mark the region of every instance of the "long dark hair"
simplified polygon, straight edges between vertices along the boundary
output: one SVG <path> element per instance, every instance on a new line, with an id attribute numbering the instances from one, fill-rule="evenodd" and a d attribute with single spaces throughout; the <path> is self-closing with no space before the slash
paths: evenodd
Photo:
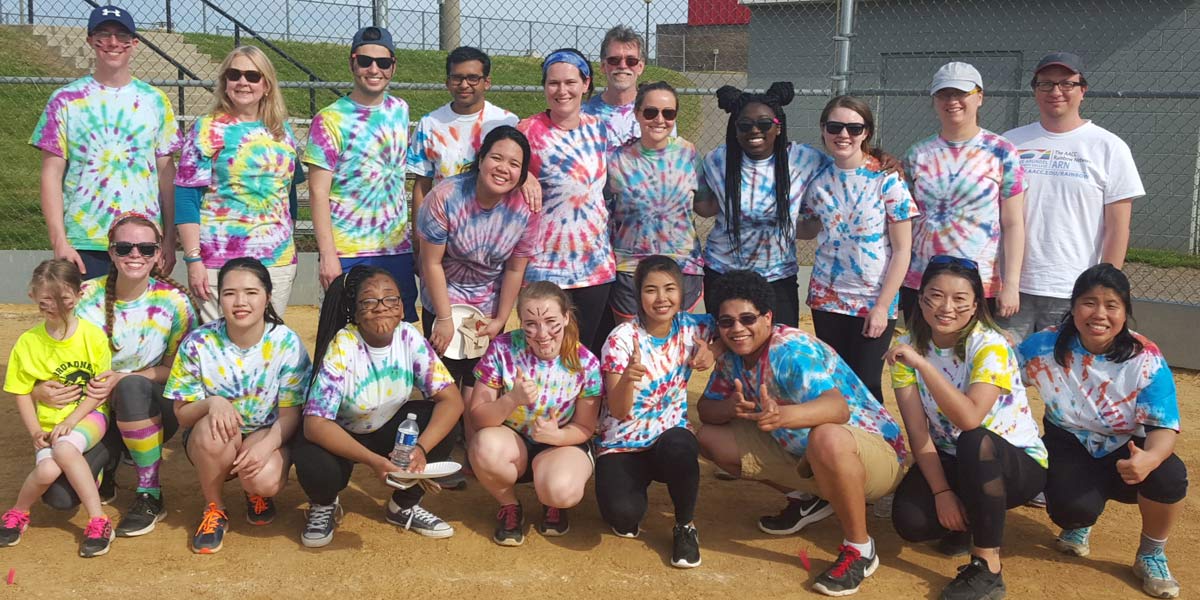
<path id="1" fill-rule="evenodd" d="M 673 279 L 680 292 L 682 301 L 683 285 L 683 273 L 674 259 L 661 255 L 652 255 L 641 260 L 636 268 L 634 275 L 634 294 L 637 299 L 637 311 L 640 318 L 645 318 L 645 310 L 641 300 L 641 290 L 646 278 L 652 273 L 665 273 Z M 679 311 L 687 311 L 686 307 L 680 306 Z"/>
<path id="2" fill-rule="evenodd" d="M 794 99 L 794 88 L 790 82 L 774 82 L 764 94 L 749 93 L 728 85 L 721 87 L 717 92 L 718 106 L 729 114 L 726 133 L 725 206 L 726 220 L 729 226 L 729 235 L 736 248 L 740 251 L 741 204 L 741 169 L 743 152 L 737 140 L 736 122 L 744 109 L 751 104 L 763 104 L 771 108 L 779 123 L 780 131 L 773 146 L 776 207 L 776 224 L 779 236 L 786 238 L 792 237 L 793 226 L 790 213 L 790 195 L 791 181 L 789 165 L 786 115 L 782 109 Z"/>
<path id="3" fill-rule="evenodd" d="M 228 273 L 237 270 L 245 271 L 254 274 L 268 294 L 268 301 L 265 306 L 264 319 L 267 323 L 281 325 L 285 322 L 278 314 L 271 303 L 270 298 L 273 291 L 273 287 L 268 270 L 258 259 L 247 257 L 240 257 L 229 260 L 220 270 L 218 276 L 218 295 Z"/>
<path id="4" fill-rule="evenodd" d="M 1114 291 L 1122 301 L 1126 314 L 1126 321 L 1121 330 L 1115 337 L 1109 350 L 1104 355 L 1108 360 L 1118 363 L 1124 362 L 1140 354 L 1145 346 L 1131 332 L 1129 324 L 1133 317 L 1133 308 L 1130 283 L 1125 274 L 1110 263 L 1101 263 L 1084 271 L 1075 282 L 1070 300 L 1071 309 L 1064 315 L 1058 329 L 1054 350 L 1055 361 L 1062 367 L 1067 367 L 1067 358 L 1071 348 L 1071 342 L 1079 337 L 1079 332 L 1074 322 L 1073 313 L 1076 302 L 1085 294 L 1098 286 Z"/>
<path id="5" fill-rule="evenodd" d="M 321 367 L 321 363 L 329 345 L 338 332 L 348 324 L 356 323 L 357 299 L 359 289 L 364 282 L 378 275 L 386 276 L 395 284 L 394 278 L 386 269 L 365 265 L 356 265 L 332 281 L 326 291 L 320 310 L 317 335 L 315 343 L 313 362 L 313 378 Z"/>
<path id="6" fill-rule="evenodd" d="M 485 136 L 470 168 L 471 172 L 479 175 L 481 162 L 495 144 L 502 139 L 507 139 L 516 143 L 522 150 L 522 160 L 521 173 L 517 187 L 523 186 L 527 179 L 529 165 L 531 158 L 531 148 L 527 138 L 524 134 L 514 127 L 509 125 L 500 125 L 493 129 Z"/>
<path id="7" fill-rule="evenodd" d="M 913 343 L 917 351 L 923 356 L 927 355 L 932 341 L 932 329 L 925 317 L 923 309 L 920 304 L 924 302 L 924 293 L 929 283 L 938 275 L 952 275 L 967 280 L 971 286 L 975 297 L 975 311 L 970 321 L 960 330 L 954 346 L 955 355 L 961 360 L 966 360 L 966 343 L 978 322 L 993 330 L 998 330 L 986 302 L 981 276 L 977 268 L 973 268 L 962 259 L 951 259 L 945 262 L 931 262 L 923 274 L 918 295 L 918 316 L 910 326 Z"/>

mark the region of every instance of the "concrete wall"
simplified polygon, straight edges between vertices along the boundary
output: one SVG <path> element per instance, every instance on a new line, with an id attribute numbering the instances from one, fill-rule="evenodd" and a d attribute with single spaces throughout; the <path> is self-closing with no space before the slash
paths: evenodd
<path id="1" fill-rule="evenodd" d="M 748 62 L 748 29 L 746 25 L 726 25 L 692 26 L 684 24 L 669 24 L 657 26 L 657 50 L 656 59 L 659 66 L 681 71 L 746 71 Z M 713 50 L 719 51 L 714 55 Z"/>

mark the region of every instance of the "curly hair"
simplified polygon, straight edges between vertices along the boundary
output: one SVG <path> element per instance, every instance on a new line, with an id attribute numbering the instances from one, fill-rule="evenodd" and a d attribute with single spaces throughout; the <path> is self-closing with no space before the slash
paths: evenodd
<path id="1" fill-rule="evenodd" d="M 714 315 L 719 314 L 722 304 L 731 300 L 744 300 L 750 303 L 762 314 L 774 311 L 776 299 L 773 287 L 762 275 L 750 270 L 735 270 L 720 276 L 710 288 L 705 290 L 706 298 L 706 303 L 711 301 L 709 311 Z"/>

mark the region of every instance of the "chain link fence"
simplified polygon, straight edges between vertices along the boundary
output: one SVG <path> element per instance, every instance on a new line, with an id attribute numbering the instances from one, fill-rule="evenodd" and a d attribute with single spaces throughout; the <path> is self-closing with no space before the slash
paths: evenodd
<path id="1" fill-rule="evenodd" d="M 1148 196 L 1135 202 L 1130 272 L 1141 295 L 1186 304 L 1200 304 L 1200 269 L 1174 265 L 1200 264 L 1200 72 L 1200 0 L 796 0 L 617 0 L 589 3 L 554 0 L 359 0 L 261 0 L 252 4 L 218 0 L 129 0 L 122 2 L 136 17 L 144 42 L 133 63 L 134 75 L 167 89 L 184 124 L 208 110 L 217 64 L 238 42 L 265 47 L 283 79 L 290 114 L 302 138 L 311 114 L 351 88 L 345 56 L 351 34 L 362 25 L 380 24 L 394 31 L 399 59 L 394 93 L 408 100 L 414 120 L 449 100 L 443 86 L 444 48 L 471 44 L 493 54 L 493 89 L 488 99 L 525 117 L 545 107 L 540 88 L 540 57 L 554 48 L 573 45 L 597 62 L 605 30 L 622 23 L 647 36 L 650 62 L 642 81 L 667 79 L 683 91 L 679 132 L 705 152 L 725 142 L 726 115 L 716 107 L 712 92 L 723 84 L 763 89 L 776 80 L 792 80 L 799 94 L 787 109 L 790 139 L 819 145 L 817 122 L 820 110 L 836 89 L 868 99 L 876 112 L 877 144 L 895 156 L 939 129 L 926 88 L 935 68 L 953 59 L 973 63 L 982 73 L 987 91 L 980 124 L 999 133 L 1039 118 L 1028 84 L 1033 66 L 1046 51 L 1068 50 L 1085 57 L 1089 85 L 1083 115 L 1119 135 L 1133 150 Z M 89 0 L 0 0 L 0 110 L 8 117 L 0 123 L 0 175 L 0 249 L 47 247 L 38 201 L 39 155 L 25 143 L 51 91 L 91 69 L 92 53 L 82 38 Z M 811 261 L 811 246 L 802 244 L 801 262 Z"/>

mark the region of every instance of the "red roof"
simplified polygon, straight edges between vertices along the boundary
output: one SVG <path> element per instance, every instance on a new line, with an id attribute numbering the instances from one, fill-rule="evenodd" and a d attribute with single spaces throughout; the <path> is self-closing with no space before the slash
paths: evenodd
<path id="1" fill-rule="evenodd" d="M 749 23 L 751 14 L 749 8 L 741 4 L 736 0 L 688 0 L 689 9 L 688 20 L 688 25 L 693 26 L 716 25 L 744 25 Z"/>

